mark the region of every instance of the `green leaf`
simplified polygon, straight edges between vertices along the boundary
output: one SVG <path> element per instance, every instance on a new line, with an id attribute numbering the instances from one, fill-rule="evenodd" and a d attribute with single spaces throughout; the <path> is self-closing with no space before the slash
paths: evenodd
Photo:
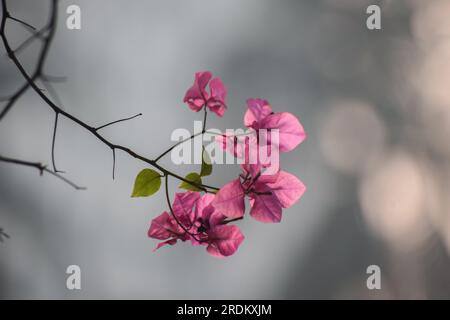
<path id="1" fill-rule="evenodd" d="M 161 175 L 154 170 L 150 169 L 143 169 L 137 176 L 135 180 L 134 187 L 131 197 L 145 197 L 150 196 L 157 192 L 161 185 Z"/>
<path id="2" fill-rule="evenodd" d="M 185 178 L 185 179 L 198 185 L 202 184 L 202 180 L 200 175 L 198 173 L 192 172 L 193 173 L 189 173 Z M 188 190 L 193 191 L 201 191 L 201 189 L 200 189 L 195 186 L 188 183 L 184 181 L 182 181 L 179 186 L 179 188 Z"/>
<path id="3" fill-rule="evenodd" d="M 210 157 L 204 147 L 203 146 L 202 158 L 202 162 L 200 176 L 202 177 L 211 175 L 212 171 L 212 166 Z"/>

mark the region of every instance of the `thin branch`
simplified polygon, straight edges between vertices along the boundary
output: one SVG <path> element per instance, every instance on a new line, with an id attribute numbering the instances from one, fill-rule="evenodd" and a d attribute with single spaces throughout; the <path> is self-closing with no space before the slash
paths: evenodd
<path id="1" fill-rule="evenodd" d="M 40 77 L 42 83 L 48 92 L 50 96 L 54 99 L 55 103 L 62 107 L 62 102 L 59 96 L 48 79 L 43 76 Z"/>
<path id="2" fill-rule="evenodd" d="M 26 83 L 11 97 L 6 105 L 0 113 L 0 121 L 2 120 L 14 105 L 18 98 L 22 96 L 28 89 L 30 87 L 28 83 Z"/>
<path id="3" fill-rule="evenodd" d="M 142 116 L 142 112 L 131 117 L 126 118 L 117 120 L 106 124 L 96 128 L 94 129 L 97 131 L 104 128 L 114 124 L 130 120 L 134 119 L 134 118 Z"/>
<path id="4" fill-rule="evenodd" d="M 77 124 L 88 131 L 100 141 L 111 149 L 120 150 L 126 153 L 132 157 L 140 160 L 148 164 L 161 171 L 165 175 L 169 175 L 181 181 L 183 181 L 205 192 L 212 190 L 219 190 L 219 188 L 203 184 L 198 184 L 187 179 L 175 173 L 168 170 L 156 163 L 156 161 L 145 157 L 139 154 L 127 147 L 112 143 L 100 134 L 98 132 L 97 128 L 93 127 L 71 114 L 65 111 L 48 98 L 37 85 L 35 81 L 35 77 L 29 75 L 23 66 L 20 62 L 12 49 L 6 36 L 5 30 L 6 22 L 8 18 L 7 4 L 6 0 L 1 0 L 3 14 L 0 25 L 0 35 L 6 51 L 8 55 L 28 84 L 52 110 Z M 40 57 L 37 70 L 40 76 L 51 41 L 55 32 L 56 16 L 58 0 L 52 0 L 52 17 L 50 25 L 50 31 L 44 46 L 45 47 Z"/>
<path id="5" fill-rule="evenodd" d="M 116 156 L 115 149 L 112 149 L 113 160 L 112 173 L 112 178 L 114 181 L 115 177 L 115 172 L 116 160 Z"/>
<path id="6" fill-rule="evenodd" d="M 19 165 L 36 168 L 42 176 L 44 172 L 50 174 L 68 184 L 77 190 L 83 190 L 87 189 L 85 187 L 81 187 L 77 185 L 68 179 L 53 171 L 48 169 L 47 166 L 46 166 L 39 162 L 32 162 L 13 158 L 5 157 L 4 157 L 0 155 L 0 162 L 2 162 L 14 164 Z"/>
<path id="7" fill-rule="evenodd" d="M 8 101 L 13 97 L 11 96 L 7 96 L 5 97 L 0 97 L 0 102 L 3 102 Z"/>
<path id="8" fill-rule="evenodd" d="M 11 237 L 6 233 L 4 232 L 3 228 L 0 227 L 0 242 L 4 242 L 4 239 L 2 238 L 8 239 Z"/>
<path id="9" fill-rule="evenodd" d="M 169 194 L 168 185 L 168 175 L 165 175 L 165 191 L 167 203 L 172 216 L 173 216 L 176 222 L 184 231 L 195 239 L 195 240 L 200 242 L 201 240 L 196 238 L 196 235 L 192 233 L 180 222 L 178 218 L 174 213 L 171 203 Z"/>
<path id="10" fill-rule="evenodd" d="M 193 139 L 198 136 L 204 134 L 201 132 L 197 132 L 199 133 L 194 134 L 189 137 L 182 140 L 173 145 L 161 154 L 155 159 L 155 162 L 157 162 L 162 158 L 169 153 L 175 148 L 180 145 L 188 141 Z"/>
<path id="11" fill-rule="evenodd" d="M 57 170 L 56 166 L 55 155 L 55 146 L 57 130 L 59 115 L 60 114 L 56 112 L 55 115 L 54 125 L 52 141 L 52 152 L 51 150 L 52 163 L 54 172 L 58 172 L 63 173 L 63 171 L 61 171 Z"/>
<path id="12" fill-rule="evenodd" d="M 38 63 L 30 79 L 34 82 L 42 77 L 44 67 L 45 63 L 51 43 L 54 37 L 57 20 L 57 0 L 52 0 L 52 6 L 48 24 L 43 28 L 35 33 L 29 38 L 22 43 L 16 50 L 20 51 L 30 44 L 35 39 L 40 39 L 44 42 L 38 57 Z M 27 91 L 30 86 L 29 80 L 22 86 L 13 94 L 4 108 L 0 113 L 0 121 L 2 120 L 15 104 L 16 101 Z M 6 22 L 8 18 L 17 21 L 17 19 L 12 18 L 7 9 L 6 1 L 2 1 L 2 19 L 0 27 L 0 33 L 3 40 L 6 39 Z M 8 44 L 7 55 L 10 57 L 15 54 Z M 48 36 L 43 37 L 43 34 L 49 30 Z"/>
<path id="13" fill-rule="evenodd" d="M 8 18 L 21 24 L 33 30 L 36 30 L 36 28 L 30 24 L 20 19 L 13 17 L 8 14 Z"/>
<path id="14" fill-rule="evenodd" d="M 253 179 L 248 186 L 246 191 L 249 191 L 252 186 L 254 185 L 261 175 L 261 172 L 258 172 L 256 176 Z"/>
<path id="15" fill-rule="evenodd" d="M 67 77 L 65 76 L 58 76 L 42 75 L 41 78 L 47 82 L 61 83 L 66 81 L 67 79 Z"/>
<path id="16" fill-rule="evenodd" d="M 39 39 L 45 41 L 45 39 L 43 36 L 44 33 L 48 31 L 48 26 L 47 26 L 43 28 L 34 33 L 21 43 L 14 51 L 17 55 L 18 54 L 31 44 L 34 40 Z"/>
<path id="17" fill-rule="evenodd" d="M 202 135 L 207 132 L 206 130 L 207 110 L 206 105 L 203 107 L 204 111 L 203 126 L 202 131 L 197 133 L 193 134 L 189 137 L 180 141 L 173 145 L 161 154 L 155 159 L 156 163 L 158 161 L 173 150 L 173 149 L 182 144 L 193 139 L 198 136 L 200 135 L 204 136 Z"/>
<path id="18" fill-rule="evenodd" d="M 207 115 L 207 107 L 205 104 L 204 109 L 204 115 L 203 122 L 202 133 L 203 135 L 206 131 L 206 127 Z"/>
<path id="19" fill-rule="evenodd" d="M 243 217 L 237 217 L 239 218 L 234 218 L 229 220 L 225 220 L 219 223 L 222 225 L 224 225 L 237 221 L 242 220 L 245 218 Z"/>

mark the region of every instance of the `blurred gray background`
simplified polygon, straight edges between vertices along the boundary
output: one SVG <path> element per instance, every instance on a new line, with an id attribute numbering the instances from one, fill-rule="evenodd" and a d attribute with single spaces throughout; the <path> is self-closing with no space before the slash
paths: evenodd
<path id="1" fill-rule="evenodd" d="M 308 132 L 308 140 L 293 152 L 282 156 L 283 167 L 303 180 L 308 189 L 301 201 L 284 213 L 282 223 L 268 226 L 248 218 L 238 223 L 247 238 L 234 256 L 223 260 L 212 258 L 202 249 L 186 243 L 151 253 L 157 242 L 146 237 L 150 220 L 167 208 L 163 191 L 151 198 L 131 199 L 130 194 L 135 175 L 146 166 L 118 151 L 116 179 L 111 180 L 112 152 L 83 129 L 62 118 L 56 144 L 57 166 L 88 191 L 77 191 L 49 176 L 40 177 L 34 169 L 0 163 L 0 224 L 12 238 L 0 244 L 0 298 L 66 299 L 91 298 L 213 299 L 382 298 L 450 298 L 450 143 L 450 0 L 317 0 L 313 1 L 225 0 L 172 0 L 168 1 L 76 0 L 61 2 L 58 28 L 46 69 L 49 75 L 69 77 L 65 83 L 55 85 L 65 109 L 94 126 L 142 112 L 145 116 L 103 130 L 108 138 L 153 158 L 171 144 L 170 135 L 175 128 L 192 129 L 194 119 L 202 119 L 181 102 L 197 70 L 209 70 L 222 78 L 229 90 L 228 111 L 223 119 L 210 116 L 209 127 L 222 129 L 241 127 L 247 97 L 268 98 L 276 111 L 289 111 L 298 116 Z M 28 92 L 0 124 L 0 150 L 3 155 L 50 163 L 51 138 L 54 115 L 32 90 Z M 9 0 L 12 14 L 38 27 L 45 25 L 50 1 Z M 0 96 L 8 96 L 24 81 L 4 54 L 3 47 L 0 59 Z M 82 270 L 82 291 L 70 291 L 65 288 L 67 265 L 78 264 Z M 382 31 L 369 31 L 366 27 L 366 7 L 377 3 L 382 9 Z M 65 27 L 66 8 L 75 3 L 82 9 L 82 30 L 71 31 Z M 220 186 L 240 170 L 237 166 L 215 166 L 215 174 L 205 182 Z M 382 267 L 382 290 L 368 290 L 366 268 L 373 263 Z M 28 36 L 21 26 L 10 22 L 7 32 L 15 46 Z M 39 48 L 37 42 L 19 57 L 31 71 Z M 184 175 L 193 168 L 174 166 L 167 157 L 165 165 Z M 171 181 L 173 192 L 177 182 Z"/>

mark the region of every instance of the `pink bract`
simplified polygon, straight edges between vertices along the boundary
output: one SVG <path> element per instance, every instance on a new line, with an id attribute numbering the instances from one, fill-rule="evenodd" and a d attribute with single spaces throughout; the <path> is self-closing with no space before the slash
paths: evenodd
<path id="1" fill-rule="evenodd" d="M 282 213 L 282 208 L 288 208 L 298 201 L 305 191 L 306 189 L 303 183 L 298 178 L 291 174 L 283 171 L 281 171 L 275 175 L 270 176 L 266 175 L 261 175 L 253 185 L 254 190 L 250 193 L 251 201 L 251 206 L 250 215 L 257 220 L 266 223 L 276 223 L 281 221 Z"/>
<path id="2" fill-rule="evenodd" d="M 179 240 L 183 241 L 190 240 L 193 245 L 200 245 L 207 246 L 207 252 L 216 257 L 224 257 L 234 254 L 244 239 L 243 235 L 237 226 L 227 224 L 226 217 L 211 205 L 214 200 L 215 196 L 211 194 L 206 194 L 202 196 L 197 192 L 188 191 L 184 193 L 177 193 L 172 208 L 174 214 L 179 222 L 183 225 L 184 229 L 178 225 L 175 218 L 164 212 L 152 221 L 148 234 L 149 237 L 165 241 L 158 244 L 155 250 L 165 245 L 173 245 Z"/>
<path id="3" fill-rule="evenodd" d="M 279 152 L 287 152 L 291 151 L 302 142 L 305 140 L 306 136 L 305 130 L 297 118 L 293 115 L 291 113 L 285 112 L 276 113 L 272 112 L 272 108 L 266 100 L 258 99 L 248 99 L 247 104 L 248 108 L 244 117 L 244 125 L 257 131 L 261 129 L 277 129 L 279 133 Z"/>
<path id="4" fill-rule="evenodd" d="M 193 111 L 198 112 L 204 107 L 207 106 L 212 112 L 216 113 L 219 117 L 223 116 L 226 110 L 226 101 L 227 90 L 220 78 L 215 78 L 211 80 L 212 76 L 212 72 L 207 71 L 196 73 L 194 83 L 192 87 L 188 89 L 183 100 Z M 210 94 L 209 96 L 206 88 L 209 83 Z"/>
<path id="5" fill-rule="evenodd" d="M 243 181 L 239 179 L 234 180 L 228 183 L 220 189 L 211 205 L 229 218 L 238 218 L 243 216 L 245 211 L 245 195 L 249 195 L 251 208 L 250 215 L 257 220 L 266 223 L 276 223 L 281 221 L 282 213 L 282 208 L 288 208 L 298 201 L 305 191 L 305 186 L 298 178 L 291 174 L 284 171 L 281 171 L 274 175 L 260 175 L 252 176 L 250 171 L 243 170 L 241 177 Z"/>
<path id="6" fill-rule="evenodd" d="M 233 180 L 222 187 L 218 192 L 212 204 L 214 208 L 222 213 L 229 218 L 239 218 L 244 215 L 245 207 L 244 196 L 245 198 L 245 193 L 239 178 L 234 180 Z"/>

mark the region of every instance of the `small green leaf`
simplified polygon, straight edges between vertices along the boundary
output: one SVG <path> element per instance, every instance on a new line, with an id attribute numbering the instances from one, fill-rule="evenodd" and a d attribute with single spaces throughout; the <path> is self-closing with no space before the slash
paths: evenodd
<path id="1" fill-rule="evenodd" d="M 212 166 L 210 157 L 204 147 L 203 146 L 202 160 L 201 171 L 200 176 L 202 177 L 211 175 L 212 171 Z"/>
<path id="2" fill-rule="evenodd" d="M 150 169 L 143 169 L 137 176 L 135 180 L 134 187 L 131 197 L 145 197 L 150 196 L 157 192 L 161 185 L 161 175 L 154 170 Z"/>
<path id="3" fill-rule="evenodd" d="M 198 173 L 192 172 L 193 173 L 189 173 L 185 178 L 187 180 L 198 185 L 202 184 L 202 180 L 201 177 Z M 188 190 L 193 191 L 201 191 L 201 189 L 200 189 L 195 186 L 188 183 L 184 181 L 182 181 L 179 186 L 179 188 Z"/>

